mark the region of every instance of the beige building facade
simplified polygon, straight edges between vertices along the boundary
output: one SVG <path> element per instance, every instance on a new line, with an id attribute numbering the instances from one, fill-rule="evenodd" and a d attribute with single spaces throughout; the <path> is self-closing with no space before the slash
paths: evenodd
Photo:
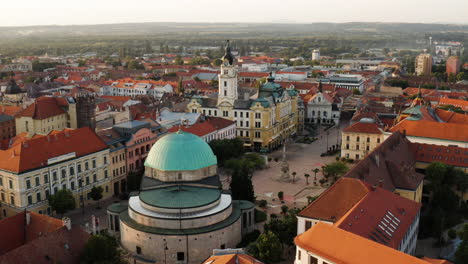
<path id="1" fill-rule="evenodd" d="M 342 131 L 341 157 L 356 160 L 362 159 L 382 142 L 383 142 L 384 138 L 383 130 L 382 130 L 371 120 L 366 121 L 365 119 L 364 122 L 358 122 L 350 126 Z"/>
<path id="2" fill-rule="evenodd" d="M 25 210 L 31 211 L 43 214 L 52 214 L 52 210 L 48 204 L 47 197 L 63 189 L 71 190 L 75 198 L 76 208 L 93 202 L 89 194 L 93 186 L 101 186 L 103 190 L 103 200 L 111 196 L 111 180 L 108 169 L 109 163 L 109 151 L 105 143 L 100 145 L 97 136 L 87 128 L 63 131 L 53 135 L 31 138 L 18 139 L 9 149 L 0 150 L 0 157 L 6 160 L 0 163 L 0 184 L 1 218 L 8 217 Z M 82 144 L 80 140 L 89 139 L 88 144 L 95 144 L 89 148 L 69 146 L 64 148 L 59 145 L 67 144 L 68 138 L 76 144 Z M 15 159 L 20 166 L 16 167 L 13 163 Z M 41 152 L 41 148 L 47 148 L 48 152 Z M 47 153 L 55 153 L 60 154 L 51 156 Z M 92 139 L 93 133 L 96 138 Z"/>

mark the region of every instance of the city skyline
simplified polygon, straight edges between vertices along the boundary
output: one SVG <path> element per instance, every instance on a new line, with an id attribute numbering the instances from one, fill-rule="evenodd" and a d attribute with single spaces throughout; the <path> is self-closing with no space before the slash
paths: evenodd
<path id="1" fill-rule="evenodd" d="M 131 6 L 126 2 L 120 0 L 114 1 L 103 0 L 98 2 L 87 0 L 81 1 L 79 7 L 74 3 L 51 0 L 46 0 L 39 3 L 35 1 L 29 1 L 18 3 L 4 3 L 2 7 L 3 15 L 0 19 L 0 27 L 17 26 L 50 25 L 81 25 L 152 22 L 214 23 L 225 22 L 252 23 L 306 23 L 327 22 L 336 23 L 359 22 L 404 23 L 437 23 L 468 24 L 468 18 L 464 14 L 468 8 L 468 2 L 461 0 L 446 0 L 443 5 L 438 6 L 435 0 L 422 0 L 408 1 L 398 0 L 392 1 L 391 5 L 383 1 L 375 1 L 370 6 L 366 0 L 358 0 L 351 2 L 344 2 L 340 0 L 330 0 L 324 6 L 323 2 L 299 0 L 290 1 L 286 4 L 281 1 L 275 0 L 269 1 L 261 0 L 253 2 L 244 0 L 222 3 L 212 0 L 202 0 L 195 3 L 189 0 L 177 0 L 169 2 L 158 2 L 143 0 L 135 0 Z M 233 4 L 226 8 L 229 3 Z"/>

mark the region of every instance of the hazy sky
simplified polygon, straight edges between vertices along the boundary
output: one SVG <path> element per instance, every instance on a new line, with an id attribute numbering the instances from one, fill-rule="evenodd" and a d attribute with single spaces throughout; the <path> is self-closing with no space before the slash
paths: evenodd
<path id="1" fill-rule="evenodd" d="M 295 23 L 320 22 L 410 22 L 433 23 L 461 23 L 468 24 L 468 0 L 237 0 L 233 1 L 227 0 L 77 0 L 73 1 L 65 0 L 3 0 L 0 6 L 0 26 L 51 25 L 124 23 L 131 22 L 262 22 Z"/>

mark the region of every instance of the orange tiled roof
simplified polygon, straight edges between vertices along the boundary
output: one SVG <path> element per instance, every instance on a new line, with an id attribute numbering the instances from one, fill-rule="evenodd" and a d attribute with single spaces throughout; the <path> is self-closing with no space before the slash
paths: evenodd
<path id="1" fill-rule="evenodd" d="M 456 99 L 446 98 L 448 97 L 442 97 L 444 98 L 440 98 L 439 103 L 441 105 L 453 105 L 457 107 L 459 107 L 466 111 L 467 109 L 468 111 L 468 101 Z"/>
<path id="2" fill-rule="evenodd" d="M 69 128 L 62 131 L 53 131 L 46 135 L 36 135 L 29 139 L 24 135 L 13 138 L 13 143 L 9 148 L 0 150 L 0 169 L 17 173 L 42 167 L 47 165 L 48 159 L 59 156 L 75 152 L 77 157 L 83 156 L 89 154 L 106 149 L 107 145 L 88 127 L 85 127 L 73 130 Z M 87 144 L 82 144 L 84 142 Z"/>
<path id="3" fill-rule="evenodd" d="M 0 108 L 0 114 L 11 115 L 9 116 L 14 116 L 22 110 L 23 109 L 19 106 L 11 106 L 1 105 Z"/>
<path id="4" fill-rule="evenodd" d="M 40 120 L 48 118 L 66 113 L 62 108 L 60 108 L 56 98 L 43 96 L 36 99 L 36 101 L 20 112 L 17 116 L 20 117 L 30 117 L 34 119 L 38 119 Z"/>
<path id="5" fill-rule="evenodd" d="M 381 134 L 384 132 L 383 131 L 379 129 L 378 125 L 375 123 L 370 123 L 358 122 L 344 129 L 343 132 L 359 133 L 376 134 Z"/>
<path id="6" fill-rule="evenodd" d="M 393 264 L 397 263 L 406 264 L 429 264 L 428 262 L 383 245 L 328 224 L 324 223 L 318 223 L 304 233 L 296 237 L 294 241 L 297 246 L 331 261 L 338 264 Z"/>
<path id="7" fill-rule="evenodd" d="M 446 140 L 455 141 L 468 142 L 468 125 L 455 123 L 446 123 L 427 121 L 425 120 L 413 121 L 406 119 L 393 126 L 390 130 L 392 132 L 400 131 L 401 132 L 406 131 L 407 136 L 413 136 L 427 138 L 442 139 Z"/>
<path id="8" fill-rule="evenodd" d="M 334 222 L 340 219 L 344 215 L 370 191 L 370 187 L 360 180 L 349 178 L 340 178 L 337 182 L 328 189 L 317 199 L 299 213 L 299 216 L 310 218 L 319 219 L 326 221 Z"/>
<path id="9" fill-rule="evenodd" d="M 431 264 L 452 264 L 452 262 L 448 261 L 449 260 L 439 259 L 434 259 L 426 257 L 424 257 L 421 259 Z"/>
<path id="10" fill-rule="evenodd" d="M 189 127 L 181 126 L 180 129 L 183 131 L 191 133 L 201 137 L 223 128 L 227 127 L 235 123 L 234 121 L 233 121 L 218 117 L 211 117 L 206 120 L 207 121 L 197 123 Z M 172 133 L 176 132 L 179 130 L 179 126 L 175 126 L 168 130 L 168 131 Z"/>
<path id="11" fill-rule="evenodd" d="M 203 262 L 203 264 L 213 263 L 214 264 L 260 264 L 264 263 L 246 254 L 225 254 L 227 255 L 222 255 L 212 256 Z"/>
<path id="12" fill-rule="evenodd" d="M 448 123 L 452 123 L 467 124 L 468 126 L 468 115 L 466 114 L 461 114 L 449 111 L 444 110 L 439 108 L 436 108 L 435 111 L 438 117 L 444 121 Z"/>

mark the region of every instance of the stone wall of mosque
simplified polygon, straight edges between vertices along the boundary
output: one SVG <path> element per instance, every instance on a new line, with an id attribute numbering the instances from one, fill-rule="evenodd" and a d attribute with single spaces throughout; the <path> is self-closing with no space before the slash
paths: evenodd
<path id="1" fill-rule="evenodd" d="M 232 212 L 232 205 L 225 209 L 225 210 L 214 213 L 214 214 L 202 217 L 196 217 L 184 219 L 172 218 L 160 218 L 152 216 L 149 216 L 138 213 L 130 208 L 129 208 L 128 212 L 130 217 L 137 222 L 143 225 L 153 227 L 172 229 L 184 229 L 197 228 L 215 224 L 224 220 L 230 216 Z"/>
<path id="2" fill-rule="evenodd" d="M 147 233 L 131 228 L 121 221 L 120 227 L 121 233 L 121 244 L 126 250 L 144 259 L 153 261 L 156 263 L 179 264 L 197 264 L 201 263 L 212 254 L 212 249 L 229 248 L 234 248 L 241 240 L 241 218 L 229 226 L 210 232 L 198 234 L 184 235 L 167 235 Z"/>

